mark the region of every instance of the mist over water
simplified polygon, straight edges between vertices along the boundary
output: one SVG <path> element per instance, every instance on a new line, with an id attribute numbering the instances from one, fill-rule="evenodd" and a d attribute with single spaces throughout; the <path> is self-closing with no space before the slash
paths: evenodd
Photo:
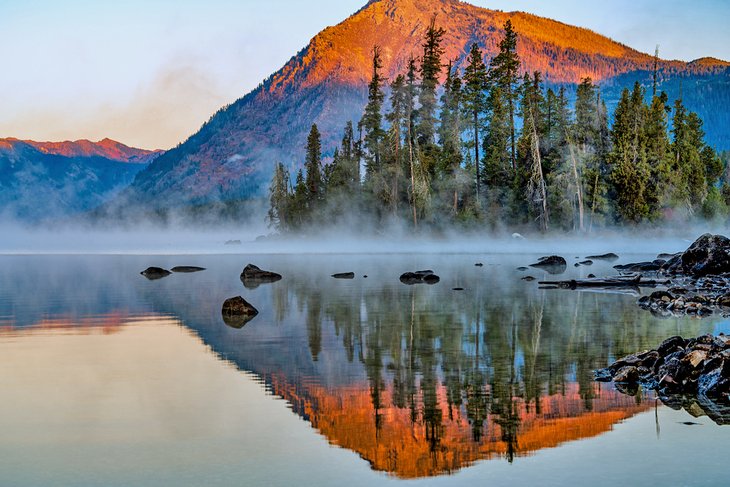
<path id="1" fill-rule="evenodd" d="M 171 222 L 163 225 L 149 221 L 120 225 L 92 225 L 77 223 L 35 225 L 31 226 L 15 222 L 0 222 L 0 254 L 252 254 L 395 254 L 399 253 L 448 254 L 564 254 L 568 257 L 610 252 L 621 254 L 644 254 L 651 256 L 661 253 L 674 253 L 683 251 L 698 237 L 704 233 L 730 234 L 726 227 L 694 226 L 654 229 L 611 229 L 583 235 L 519 234 L 506 229 L 496 232 L 461 231 L 456 229 L 436 232 L 425 230 L 418 231 L 395 225 L 382 230 L 369 230 L 364 226 L 351 225 L 320 230 L 316 235 L 280 235 L 273 233 L 263 218 L 240 223 L 231 221 L 201 225 Z"/>

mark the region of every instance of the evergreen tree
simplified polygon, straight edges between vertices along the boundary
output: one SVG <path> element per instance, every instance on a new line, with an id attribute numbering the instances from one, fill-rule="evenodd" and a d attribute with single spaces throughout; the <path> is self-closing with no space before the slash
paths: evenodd
<path id="1" fill-rule="evenodd" d="M 306 174 L 306 185 L 308 205 L 313 212 L 324 197 L 324 190 L 322 173 L 321 136 L 316 124 L 312 124 L 307 141 L 305 166 Z"/>
<path id="2" fill-rule="evenodd" d="M 437 91 L 440 75 L 443 67 L 442 60 L 444 50 L 441 44 L 445 33 L 444 29 L 436 26 L 436 20 L 434 15 L 429 25 L 423 45 L 423 54 L 420 67 L 421 81 L 419 96 L 418 122 L 416 128 L 417 139 L 421 152 L 420 160 L 425 167 L 429 175 L 433 176 L 437 157 L 435 153 L 437 149 L 435 142 L 436 129 L 438 121 L 436 114 L 438 106 Z"/>
<path id="3" fill-rule="evenodd" d="M 504 39 L 500 42 L 498 55 L 492 59 L 489 74 L 490 82 L 501 91 L 501 99 L 506 103 L 509 129 L 509 145 L 510 163 L 513 171 L 516 167 L 516 143 L 515 112 L 519 94 L 518 89 L 520 60 L 516 51 L 517 45 L 517 35 L 512 26 L 511 20 L 507 20 L 504 26 Z"/>
<path id="4" fill-rule="evenodd" d="M 289 186 L 290 184 L 288 171 L 280 161 L 275 166 L 274 175 L 269 190 L 269 197 L 270 207 L 268 214 L 269 225 L 277 229 L 283 230 L 287 229 L 288 221 L 287 208 L 289 200 Z"/>
<path id="5" fill-rule="evenodd" d="M 647 164 L 643 141 L 644 136 L 642 128 L 645 111 L 643 100 L 643 90 L 637 81 L 631 94 L 626 88 L 623 92 L 615 113 L 612 135 L 613 150 L 610 155 L 611 171 L 610 177 L 618 222 L 633 223 L 639 223 L 649 215 L 649 207 L 646 196 L 647 187 L 649 183 L 650 172 Z"/>
<path id="6" fill-rule="evenodd" d="M 446 205 L 455 216 L 458 210 L 461 181 L 462 146 L 461 137 L 463 131 L 461 116 L 462 83 L 457 73 L 452 71 L 452 66 L 449 62 L 443 96 L 441 100 L 441 113 L 438 133 L 441 146 L 438 174 L 441 192 L 445 193 Z"/>
<path id="7" fill-rule="evenodd" d="M 365 109 L 361 124 L 364 132 L 364 142 L 366 166 L 366 179 L 372 178 L 380 171 L 382 146 L 382 142 L 385 135 L 385 132 L 382 126 L 382 110 L 385 97 L 382 87 L 385 79 L 381 76 L 382 62 L 380 48 L 376 45 L 373 49 L 372 66 L 372 75 L 371 80 L 368 86 L 368 102 Z"/>
<path id="8" fill-rule="evenodd" d="M 484 120 L 487 108 L 487 71 L 482 52 L 475 42 L 471 47 L 464 73 L 464 82 L 462 98 L 466 120 L 469 124 L 473 138 L 469 147 L 473 147 L 474 152 L 475 186 L 476 205 L 480 200 L 481 167 L 479 149 Z"/>

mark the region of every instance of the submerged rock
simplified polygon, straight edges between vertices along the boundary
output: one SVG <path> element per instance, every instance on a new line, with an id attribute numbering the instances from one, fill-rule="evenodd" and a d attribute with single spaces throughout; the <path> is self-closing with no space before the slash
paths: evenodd
<path id="1" fill-rule="evenodd" d="M 157 267 L 150 267 L 140 273 L 140 274 L 150 280 L 157 280 L 168 276 L 172 273 L 165 269 Z"/>
<path id="2" fill-rule="evenodd" d="M 587 256 L 586 259 L 589 260 L 595 260 L 614 261 L 619 259 L 618 255 L 614 253 L 606 253 L 606 254 Z"/>
<path id="3" fill-rule="evenodd" d="M 535 263 L 530 265 L 530 267 L 540 268 L 551 274 L 560 274 L 565 272 L 567 268 L 567 261 L 563 257 L 554 255 L 552 256 L 548 256 L 542 257 Z"/>
<path id="4" fill-rule="evenodd" d="M 254 289 L 263 284 L 276 282 L 282 279 L 281 275 L 277 273 L 261 269 L 253 264 L 248 264 L 243 270 L 240 276 L 240 278 L 246 288 L 250 289 Z"/>
<path id="5" fill-rule="evenodd" d="M 193 266 L 176 266 L 171 269 L 172 272 L 177 273 L 194 273 L 204 271 L 207 269 L 205 268 Z"/>
<path id="6" fill-rule="evenodd" d="M 250 321 L 260 313 L 254 306 L 248 303 L 243 297 L 239 296 L 228 299 L 223 303 L 222 310 L 222 316 L 223 320 L 228 326 L 239 329 L 246 325 Z"/>
<path id="7" fill-rule="evenodd" d="M 353 272 L 349 272 L 345 273 L 337 273 L 330 276 L 336 279 L 343 279 L 350 280 L 355 278 L 355 273 Z"/>

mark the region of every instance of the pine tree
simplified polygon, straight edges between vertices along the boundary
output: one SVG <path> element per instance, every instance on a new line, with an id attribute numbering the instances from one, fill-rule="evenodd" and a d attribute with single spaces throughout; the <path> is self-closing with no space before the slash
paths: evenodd
<path id="1" fill-rule="evenodd" d="M 391 109 L 385 117 L 390 126 L 387 136 L 389 150 L 390 154 L 388 168 L 391 182 L 390 193 L 390 203 L 393 214 L 397 214 L 400 200 L 400 178 L 403 172 L 404 166 L 403 134 L 408 132 L 408 113 L 409 105 L 412 101 L 404 75 L 398 75 L 390 85 L 391 93 L 390 101 Z"/>
<path id="2" fill-rule="evenodd" d="M 382 87 L 383 87 L 384 79 L 381 74 L 382 64 L 381 54 L 379 46 L 374 46 L 372 54 L 372 75 L 371 80 L 368 86 L 368 100 L 361 123 L 364 133 L 364 142 L 366 165 L 366 178 L 372 178 L 380 171 L 382 146 L 382 142 L 385 135 L 385 132 L 382 126 L 382 110 L 385 97 Z"/>
<path id="3" fill-rule="evenodd" d="M 462 145 L 461 136 L 463 131 L 461 102 L 462 94 L 462 82 L 457 73 L 452 70 L 452 63 L 448 64 L 447 77 L 444 87 L 444 91 L 441 101 L 441 113 L 438 133 L 441 146 L 438 174 L 440 181 L 440 190 L 446 194 L 447 206 L 451 208 L 451 213 L 455 215 L 458 210 L 460 186 L 460 172 L 462 160 Z"/>
<path id="4" fill-rule="evenodd" d="M 484 123 L 484 118 L 487 108 L 487 98 L 486 91 L 488 87 L 487 80 L 487 69 L 483 59 L 483 53 L 475 42 L 471 47 L 464 73 L 464 82 L 462 99 L 466 120 L 469 124 L 473 135 L 472 143 L 467 146 L 473 146 L 474 151 L 475 185 L 476 204 L 479 205 L 480 199 L 481 171 L 479 147 L 481 139 L 481 134 Z"/>
<path id="5" fill-rule="evenodd" d="M 289 199 L 289 174 L 287 170 L 281 162 L 275 164 L 275 170 L 269 190 L 269 196 L 270 208 L 268 212 L 268 218 L 270 226 L 280 230 L 287 230 L 288 222 L 287 208 Z"/>
<path id="6" fill-rule="evenodd" d="M 324 197 L 324 190 L 322 178 L 321 136 L 316 124 L 313 124 L 310 131 L 307 141 L 305 166 L 306 174 L 306 183 L 308 206 L 314 211 Z"/>
<path id="7" fill-rule="evenodd" d="M 644 135 L 642 130 L 645 107 L 643 101 L 643 90 L 637 82 L 631 94 L 626 88 L 623 92 L 615 113 L 612 135 L 613 149 L 610 156 L 611 168 L 610 177 L 618 222 L 639 223 L 649 215 L 649 207 L 646 197 L 646 191 L 649 183 L 650 173 L 646 160 L 645 148 L 643 142 Z"/>
<path id="8" fill-rule="evenodd" d="M 491 62 L 489 77 L 491 83 L 500 90 L 502 99 L 506 102 L 509 127 L 509 144 L 510 162 L 512 169 L 516 169 L 516 140 L 515 117 L 516 107 L 519 95 L 518 90 L 520 59 L 516 51 L 517 45 L 517 35 L 512 26 L 511 20 L 507 20 L 504 26 L 504 37 L 499 46 L 499 53 Z"/>
<path id="9" fill-rule="evenodd" d="M 436 20 L 434 15 L 429 25 L 423 45 L 423 54 L 420 67 L 421 83 L 419 97 L 418 122 L 416 128 L 417 139 L 421 152 L 420 159 L 431 177 L 434 173 L 437 156 L 435 153 L 437 149 L 435 142 L 436 128 L 438 121 L 436 114 L 438 106 L 437 91 L 439 83 L 439 77 L 443 68 L 442 57 L 445 49 L 441 46 L 445 32 L 444 28 L 436 27 Z"/>

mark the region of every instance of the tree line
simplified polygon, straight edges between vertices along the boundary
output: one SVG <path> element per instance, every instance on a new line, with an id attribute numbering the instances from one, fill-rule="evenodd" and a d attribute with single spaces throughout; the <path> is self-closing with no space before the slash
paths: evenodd
<path id="1" fill-rule="evenodd" d="M 540 72 L 521 74 L 521 63 L 517 50 L 518 36 L 508 19 L 497 55 L 488 62 L 478 44 L 472 44 L 461 69 L 444 60 L 443 31 L 433 19 L 426 32 L 420 59 L 410 58 L 406 71 L 389 82 L 384 78 L 380 47 L 374 46 L 367 104 L 359 124 L 346 123 L 341 143 L 328 164 L 323 164 L 320 132 L 314 124 L 308 136 L 304 167 L 293 176 L 282 163 L 277 163 L 269 190 L 269 222 L 281 231 L 311 231 L 327 224 L 365 221 L 377 225 L 408 221 L 413 228 L 455 226 L 496 228 L 504 224 L 511 228 L 586 232 L 605 225 L 659 224 L 667 219 L 727 218 L 730 193 L 723 160 L 704 140 L 703 122 L 698 115 L 687 110 L 680 97 L 671 104 L 666 94 L 657 90 L 656 75 L 650 97 L 639 82 L 624 90 L 611 121 L 598 86 L 589 78 L 582 79 L 572 101 L 564 87 L 546 87 Z"/>

